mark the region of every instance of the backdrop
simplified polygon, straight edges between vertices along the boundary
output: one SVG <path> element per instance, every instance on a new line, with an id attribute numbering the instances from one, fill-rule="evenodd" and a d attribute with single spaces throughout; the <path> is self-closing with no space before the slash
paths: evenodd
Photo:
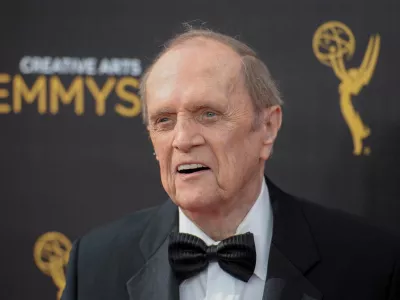
<path id="1" fill-rule="evenodd" d="M 400 233 L 400 186 L 399 182 L 400 118 L 399 65 L 400 43 L 400 2 L 396 0 L 366 1 L 331 0 L 207 1 L 76 1 L 24 0 L 3 2 L 0 11 L 0 238 L 0 299 L 56 300 L 65 283 L 64 269 L 72 241 L 95 227 L 137 210 L 162 203 L 167 197 L 161 186 L 157 166 L 147 134 L 139 116 L 140 108 L 137 89 L 142 73 L 168 38 L 182 30 L 182 22 L 202 25 L 235 36 L 254 47 L 269 67 L 280 87 L 285 102 L 283 127 L 279 135 L 273 158 L 267 164 L 267 172 L 273 181 L 286 191 L 330 207 L 343 210 L 366 218 L 371 223 L 395 233 Z"/>

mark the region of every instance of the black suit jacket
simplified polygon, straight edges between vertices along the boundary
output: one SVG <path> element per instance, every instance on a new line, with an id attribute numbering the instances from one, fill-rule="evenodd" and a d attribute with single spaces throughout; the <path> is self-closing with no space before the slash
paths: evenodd
<path id="1" fill-rule="evenodd" d="M 273 211 L 273 235 L 269 258 L 268 271 L 263 300 L 375 300 L 400 300 L 400 268 L 399 249 L 393 238 L 343 213 L 330 210 L 294 197 L 283 192 L 267 179 Z M 179 300 L 179 286 L 172 273 L 168 261 L 168 234 L 178 228 L 178 208 L 169 200 L 162 206 L 141 211 L 90 233 L 74 242 L 67 273 L 67 285 L 61 300 L 137 300 Z"/>

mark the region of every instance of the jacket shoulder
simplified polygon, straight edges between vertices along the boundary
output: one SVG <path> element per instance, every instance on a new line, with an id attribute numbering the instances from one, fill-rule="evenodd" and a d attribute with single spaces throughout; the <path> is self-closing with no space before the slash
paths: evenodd
<path id="1" fill-rule="evenodd" d="M 75 242 L 76 248 L 75 259 L 79 265 L 81 284 L 84 286 L 91 287 L 93 282 L 102 282 L 105 287 L 108 283 L 102 281 L 107 278 L 106 274 L 119 277 L 125 283 L 132 275 L 132 270 L 137 270 L 145 262 L 140 247 L 140 239 L 144 230 L 151 220 L 158 207 L 154 207 L 136 212 L 132 214 L 95 229 L 89 232 Z"/>
<path id="2" fill-rule="evenodd" d="M 115 249 L 130 241 L 138 241 L 140 238 L 143 231 L 146 227 L 154 213 L 159 207 L 153 207 L 138 211 L 114 221 L 108 223 L 92 230 L 80 238 L 80 249 L 87 247 L 98 249 L 106 249 L 110 247 Z"/>

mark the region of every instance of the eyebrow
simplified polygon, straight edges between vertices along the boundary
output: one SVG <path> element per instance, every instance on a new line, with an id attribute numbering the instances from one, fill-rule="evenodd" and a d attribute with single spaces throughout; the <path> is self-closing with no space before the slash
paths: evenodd
<path id="1" fill-rule="evenodd" d="M 188 111 L 193 112 L 197 112 L 197 111 L 209 108 L 212 108 L 212 105 L 209 105 L 208 103 L 206 104 L 196 104 L 190 105 L 190 108 L 189 106 Z"/>
<path id="2" fill-rule="evenodd" d="M 192 113 L 205 109 L 214 109 L 222 111 L 225 111 L 226 107 L 226 105 L 222 103 L 223 98 L 219 97 L 221 101 L 216 100 L 218 101 L 203 100 L 199 103 L 195 103 L 191 104 L 186 107 L 186 110 Z M 176 113 L 176 109 L 169 107 L 163 107 L 155 110 L 154 113 L 149 113 L 150 120 L 153 121 L 163 115 L 171 115 Z"/>
<path id="3" fill-rule="evenodd" d="M 150 120 L 153 121 L 159 117 L 159 116 L 164 115 L 170 115 L 175 113 L 175 110 L 171 108 L 165 107 L 163 108 L 158 109 L 153 113 L 149 113 Z"/>
<path id="4" fill-rule="evenodd" d="M 201 100 L 203 101 L 198 101 L 201 103 L 194 103 L 189 106 L 188 109 L 190 112 L 194 112 L 205 109 L 210 108 L 212 109 L 223 110 L 226 106 L 222 97 L 218 97 L 212 101 L 205 99 Z"/>

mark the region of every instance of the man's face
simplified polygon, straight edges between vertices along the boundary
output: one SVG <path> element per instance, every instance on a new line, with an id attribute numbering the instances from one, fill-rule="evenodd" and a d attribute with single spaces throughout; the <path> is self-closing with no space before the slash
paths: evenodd
<path id="1" fill-rule="evenodd" d="M 147 82 L 147 103 L 149 122 L 148 128 L 159 165 L 163 187 L 175 203 L 182 208 L 190 211 L 213 210 L 223 205 L 230 205 L 230 201 L 241 194 L 249 183 L 260 178 L 263 168 L 264 161 L 268 158 L 272 144 L 266 142 L 267 127 L 263 125 L 256 129 L 252 127 L 254 116 L 253 106 L 245 87 L 241 71 L 241 62 L 239 56 L 226 46 L 210 40 L 192 40 L 170 50 L 160 58 L 153 68 Z"/>

